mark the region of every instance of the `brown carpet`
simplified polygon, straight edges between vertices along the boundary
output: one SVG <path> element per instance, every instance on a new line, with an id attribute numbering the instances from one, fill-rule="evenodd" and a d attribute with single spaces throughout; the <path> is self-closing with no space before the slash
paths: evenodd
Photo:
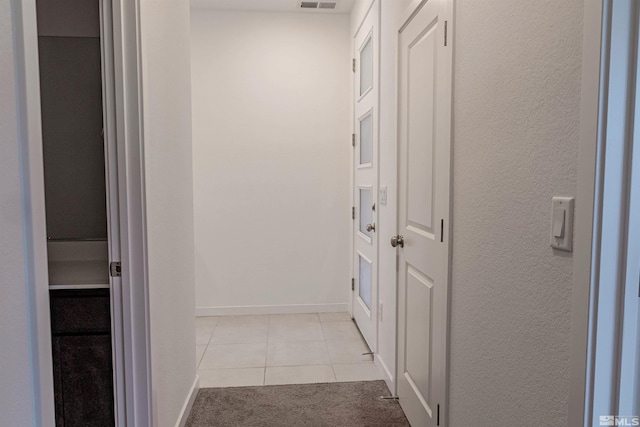
<path id="1" fill-rule="evenodd" d="M 381 400 L 380 396 L 390 396 L 389 391 L 384 381 L 369 381 L 363 382 L 316 384 L 201 389 L 197 396 L 185 427 L 224 426 L 244 427 L 301 426 L 354 427 L 358 426 L 377 427 L 410 426 L 396 400 Z"/>

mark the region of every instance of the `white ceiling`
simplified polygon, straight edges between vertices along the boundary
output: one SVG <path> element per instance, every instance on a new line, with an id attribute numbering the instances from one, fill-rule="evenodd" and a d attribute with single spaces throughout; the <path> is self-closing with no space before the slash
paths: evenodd
<path id="1" fill-rule="evenodd" d="M 202 8 L 220 10 L 262 11 L 270 11 L 312 13 L 334 13 L 343 14 L 350 13 L 353 6 L 356 0 L 332 0 L 337 2 L 336 10 L 307 10 L 298 8 L 298 0 L 191 0 L 191 8 Z"/>

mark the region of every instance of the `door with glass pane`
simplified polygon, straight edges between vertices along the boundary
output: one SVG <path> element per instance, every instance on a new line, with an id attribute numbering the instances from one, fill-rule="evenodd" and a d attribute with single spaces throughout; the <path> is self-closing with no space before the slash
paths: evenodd
<path id="1" fill-rule="evenodd" d="M 371 350 L 376 352 L 377 320 L 377 238 L 376 229 L 377 215 L 378 165 L 378 53 L 378 0 L 373 3 L 356 32 L 354 38 L 355 77 L 354 82 L 354 175 L 354 225 L 353 229 L 354 265 L 354 274 L 352 306 L 354 319 Z"/>

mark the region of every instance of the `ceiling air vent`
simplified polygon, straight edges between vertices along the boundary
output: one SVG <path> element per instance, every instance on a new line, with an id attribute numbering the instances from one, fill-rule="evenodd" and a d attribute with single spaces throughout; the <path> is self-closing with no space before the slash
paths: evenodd
<path id="1" fill-rule="evenodd" d="M 336 9 L 337 5 L 337 1 L 321 1 L 317 2 L 309 1 L 300 1 L 298 6 L 302 9 L 317 9 L 332 10 Z"/>

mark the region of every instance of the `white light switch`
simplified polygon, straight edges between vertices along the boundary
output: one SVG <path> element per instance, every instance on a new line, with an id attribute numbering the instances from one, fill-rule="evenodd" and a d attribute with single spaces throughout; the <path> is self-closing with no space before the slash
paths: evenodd
<path id="1" fill-rule="evenodd" d="M 552 200 L 552 221 L 551 244 L 552 247 L 558 249 L 568 251 L 572 250 L 574 198 L 560 197 L 554 197 Z"/>
<path id="2" fill-rule="evenodd" d="M 565 221 L 566 215 L 566 209 L 559 204 L 554 207 L 553 218 L 553 237 L 558 238 L 563 238 L 564 236 Z"/>
<path id="3" fill-rule="evenodd" d="M 387 205 L 387 187 L 385 186 L 386 187 L 381 187 L 379 190 L 380 204 L 383 205 Z"/>

